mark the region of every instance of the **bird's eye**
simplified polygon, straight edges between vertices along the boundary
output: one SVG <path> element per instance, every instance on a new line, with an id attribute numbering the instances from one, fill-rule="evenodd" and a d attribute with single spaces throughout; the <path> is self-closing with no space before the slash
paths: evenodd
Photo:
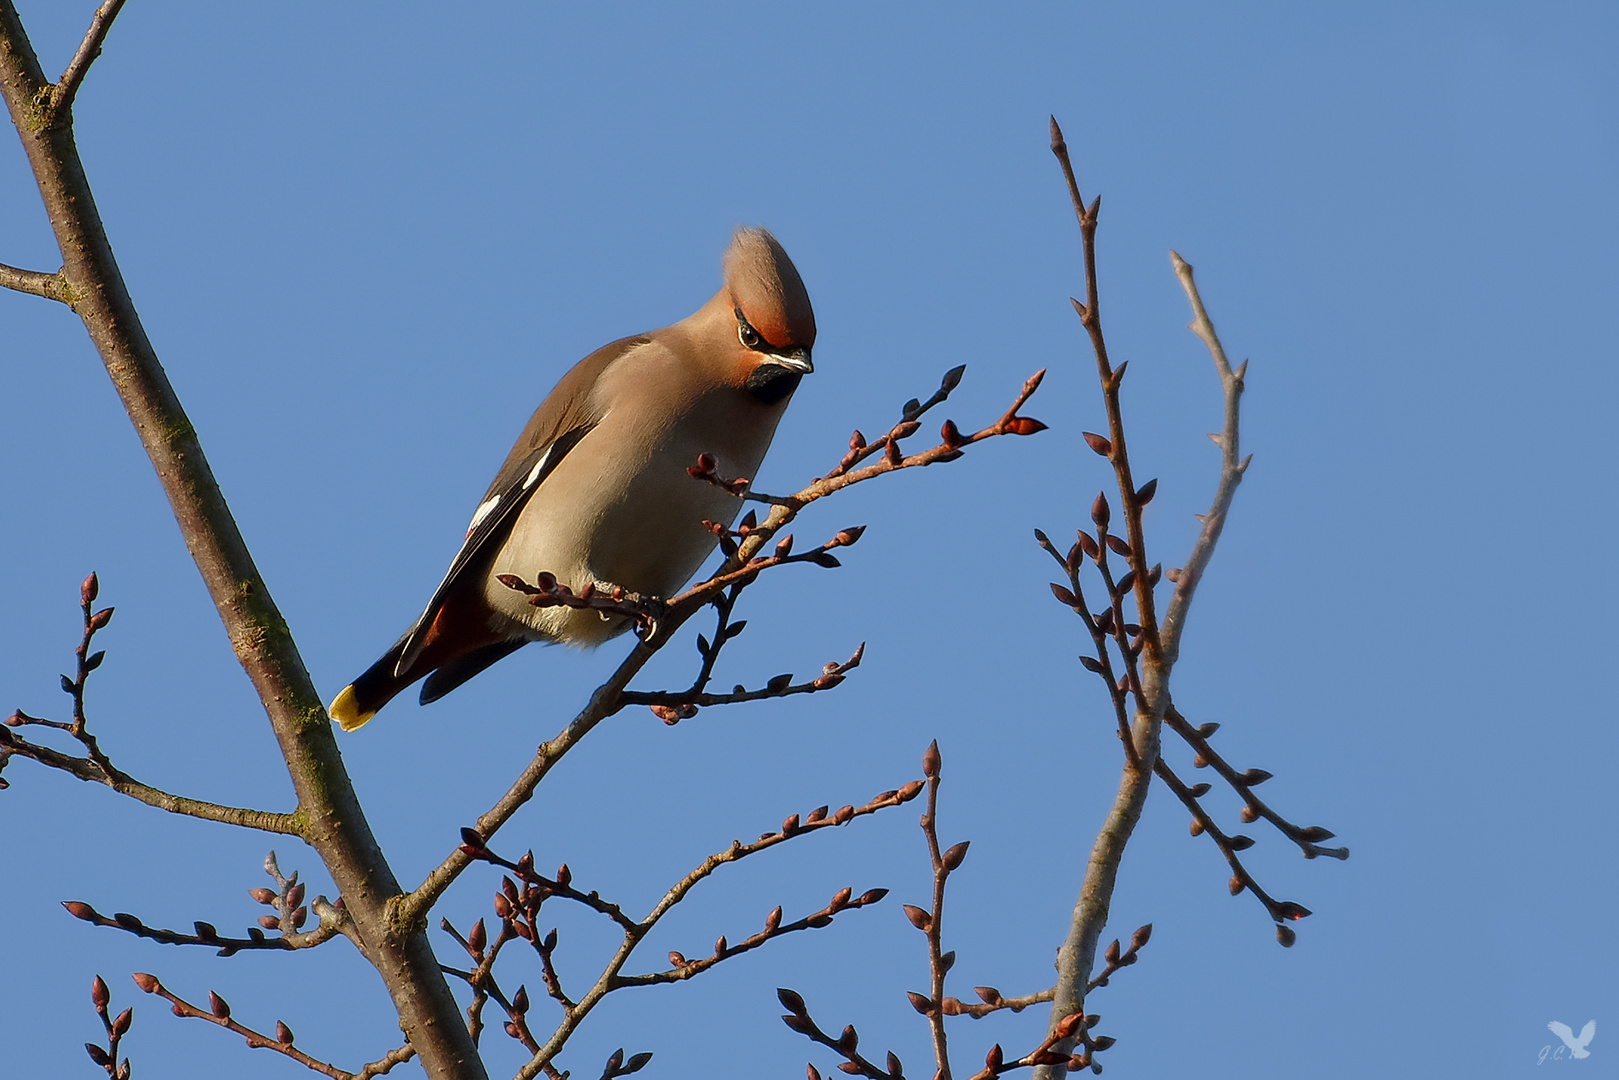
<path id="1" fill-rule="evenodd" d="M 738 334 L 740 342 L 749 349 L 754 349 L 758 347 L 761 339 L 758 333 L 744 320 L 740 320 Z"/>

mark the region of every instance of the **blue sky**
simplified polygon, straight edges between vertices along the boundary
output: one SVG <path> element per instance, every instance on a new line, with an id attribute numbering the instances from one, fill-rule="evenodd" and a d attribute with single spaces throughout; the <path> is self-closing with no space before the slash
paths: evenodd
<path id="1" fill-rule="evenodd" d="M 1275 772 L 1263 794 L 1294 819 L 1334 829 L 1354 858 L 1308 863 L 1263 830 L 1251 861 L 1268 889 L 1316 911 L 1285 952 L 1253 899 L 1226 896 L 1224 863 L 1159 789 L 1124 860 L 1113 932 L 1156 925 L 1141 962 L 1096 994 L 1110 1075 L 1513 1077 L 1600 1070 L 1618 1014 L 1614 847 L 1604 828 L 1614 754 L 1614 336 L 1619 16 L 1600 4 L 1255 5 L 786 6 L 277 5 L 144 3 L 124 11 L 79 98 L 75 127 L 109 233 L 146 325 L 319 686 L 332 693 L 392 642 L 437 581 L 486 482 L 534 404 L 570 363 L 606 340 L 676 321 L 711 294 L 730 228 L 764 223 L 791 251 L 817 305 L 817 370 L 796 396 L 758 483 L 784 490 L 826 470 L 855 426 L 871 433 L 958 363 L 969 370 L 948 411 L 964 428 L 993 418 L 1032 369 L 1051 369 L 1030 410 L 1052 430 L 845 493 L 805 515 L 800 537 L 870 525 L 839 571 L 788 567 L 748 592 L 722 683 L 811 671 L 867 640 L 866 665 L 834 694 L 708 712 L 673 729 L 631 709 L 593 733 L 500 839 L 639 909 L 706 854 L 823 803 L 858 802 L 914 776 L 929 738 L 945 753 L 943 834 L 974 843 L 950 896 L 951 990 L 1042 988 L 1118 766 L 1105 699 L 1076 662 L 1081 627 L 1050 599 L 1032 528 L 1069 536 L 1107 476 L 1078 436 L 1103 422 L 1089 356 L 1066 298 L 1080 289 L 1077 233 L 1044 134 L 1048 112 L 1063 121 L 1086 195 L 1101 193 L 1104 318 L 1115 358 L 1131 361 L 1125 401 L 1138 475 L 1162 478 L 1147 522 L 1156 557 L 1176 566 L 1213 484 L 1219 392 L 1166 260 L 1172 246 L 1192 262 L 1229 352 L 1250 358 L 1244 439 L 1255 458 L 1188 628 L 1175 698 L 1237 764 Z M 202 798 L 290 809 L 274 745 L 99 362 L 66 308 L 0 293 L 0 386 L 9 435 L 0 463 L 0 708 L 57 716 L 77 631 L 76 584 L 93 567 L 117 612 L 89 704 L 104 747 L 134 776 Z M 138 996 L 126 973 L 146 969 L 194 1001 L 216 988 L 248 1024 L 286 1020 L 311 1052 L 354 1068 L 397 1038 L 378 982 L 342 942 L 297 955 L 196 956 L 75 923 L 56 904 L 75 898 L 166 926 L 249 924 L 265 838 L 170 817 L 17 761 L 0 800 L 1 1061 L 16 1075 L 85 1071 L 93 972 L 137 1011 L 127 1049 L 139 1074 L 285 1077 L 302 1070 Z M 927 1034 L 902 995 L 925 984 L 923 944 L 898 907 L 924 901 L 929 876 L 914 813 L 902 808 L 758 857 L 709 881 L 648 947 L 650 958 L 747 933 L 775 903 L 804 915 L 841 886 L 892 888 L 891 899 L 672 988 L 615 994 L 561 1060 L 582 1077 L 618 1046 L 657 1053 L 647 1075 L 793 1076 L 835 1063 L 779 1023 L 774 986 L 797 987 L 826 1027 L 848 1023 L 926 1076 Z M 401 701 L 341 745 L 374 826 L 401 878 L 418 879 L 623 655 L 621 642 L 594 654 L 528 649 L 434 707 Z M 19 148 L 0 138 L 0 262 L 54 270 L 57 257 Z M 49 72 L 64 66 L 94 5 L 32 2 L 21 10 Z M 1035 1043 L 1044 1013 L 956 1024 L 960 1062 Z M 561 914 L 563 975 L 578 984 L 608 942 L 591 923 Z M 1595 1020 L 1590 1059 L 1537 1062 L 1551 1020 Z M 486 911 L 497 878 L 471 870 L 439 910 L 462 926 Z M 680 685 L 696 655 L 682 641 L 657 661 L 642 685 Z M 313 854 L 279 841 L 282 864 L 327 887 Z M 491 1072 L 509 1075 L 520 1056 L 492 1035 Z"/>

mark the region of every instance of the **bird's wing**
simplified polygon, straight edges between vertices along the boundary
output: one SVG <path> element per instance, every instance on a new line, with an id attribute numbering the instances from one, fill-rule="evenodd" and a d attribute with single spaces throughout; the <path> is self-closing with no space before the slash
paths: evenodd
<path id="1" fill-rule="evenodd" d="M 529 420 L 475 512 L 462 545 L 422 613 L 407 632 L 395 669 L 396 675 L 408 669 L 424 644 L 426 632 L 444 601 L 482 556 L 494 552 L 508 533 L 517 513 L 566 455 L 599 421 L 590 391 L 608 366 L 648 340 L 645 336 L 622 339 L 595 351 L 577 364 L 560 380 Z"/>
<path id="2" fill-rule="evenodd" d="M 1589 1043 L 1594 1036 L 1595 1026 L 1594 1018 L 1584 1026 L 1580 1033 L 1578 1043 L 1582 1048 Z"/>
<path id="3" fill-rule="evenodd" d="M 1550 1031 L 1566 1044 L 1573 1046 L 1574 1040 L 1574 1035 L 1572 1029 L 1563 1023 L 1556 1021 L 1552 1021 L 1547 1024 Z"/>

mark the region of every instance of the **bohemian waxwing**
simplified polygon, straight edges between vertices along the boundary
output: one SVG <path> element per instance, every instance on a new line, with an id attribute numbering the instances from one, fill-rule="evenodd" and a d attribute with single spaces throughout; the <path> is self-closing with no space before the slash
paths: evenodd
<path id="1" fill-rule="evenodd" d="M 670 327 L 611 343 L 586 356 L 559 381 L 532 416 L 474 513 L 464 543 L 419 618 L 383 656 L 335 697 L 328 713 L 345 731 L 360 727 L 401 690 L 426 676 L 419 700 L 432 702 L 532 640 L 594 646 L 628 629 L 627 618 L 562 606 L 536 607 L 495 579 L 505 573 L 531 581 L 546 571 L 576 592 L 587 583 L 658 597 L 672 596 L 692 576 L 718 543 L 703 520 L 729 524 L 740 506 L 738 498 L 686 473 L 701 453 L 711 453 L 727 476 L 754 476 L 791 396 L 810 364 L 817 326 L 803 282 L 781 245 L 764 229 L 739 228 L 723 258 L 724 285 L 700 310 Z"/>

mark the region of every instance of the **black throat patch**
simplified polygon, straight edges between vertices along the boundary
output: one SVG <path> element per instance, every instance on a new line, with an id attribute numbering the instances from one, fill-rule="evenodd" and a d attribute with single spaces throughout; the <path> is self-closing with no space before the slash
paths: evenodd
<path id="1" fill-rule="evenodd" d="M 750 374 L 745 384 L 746 388 L 754 398 L 766 405 L 776 405 L 795 391 L 803 374 L 772 363 L 764 363 L 757 366 Z"/>

